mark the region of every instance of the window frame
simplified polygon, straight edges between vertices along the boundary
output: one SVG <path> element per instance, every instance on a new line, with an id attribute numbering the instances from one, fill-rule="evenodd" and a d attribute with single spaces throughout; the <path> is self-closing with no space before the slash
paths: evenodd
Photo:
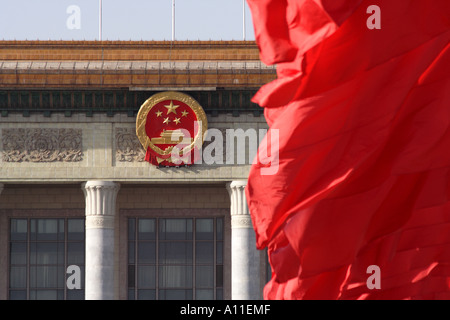
<path id="1" fill-rule="evenodd" d="M 31 260 L 31 243 L 63 243 L 64 251 L 64 269 L 63 276 L 64 280 L 63 293 L 63 300 L 67 300 L 68 295 L 67 280 L 68 276 L 66 268 L 70 265 L 68 261 L 68 243 L 83 243 L 84 253 L 84 258 L 86 254 L 86 233 L 84 228 L 84 236 L 83 240 L 68 240 L 68 219 L 76 219 L 85 221 L 85 215 L 78 210 L 20 210 L 19 214 L 9 215 L 6 220 L 8 225 L 7 228 L 8 232 L 6 246 L 6 265 L 7 269 L 6 286 L 6 298 L 10 300 L 11 291 L 16 289 L 10 287 L 11 266 L 11 243 L 26 243 L 26 262 L 24 265 L 26 269 L 25 289 L 18 289 L 26 291 L 26 300 L 30 300 L 31 290 L 62 290 L 58 288 L 31 287 L 31 266 L 37 267 L 41 264 L 36 263 L 32 265 Z M 45 219 L 58 220 L 64 220 L 64 239 L 46 240 L 31 239 L 31 220 L 47 220 Z M 27 235 L 26 240 L 11 240 L 11 224 L 13 220 L 27 220 Z M 82 265 L 78 265 L 83 269 L 81 277 L 84 280 L 85 260 Z M 56 264 L 42 264 L 42 266 L 53 266 L 60 267 L 57 260 Z M 81 280 L 83 292 L 83 300 L 85 296 L 85 285 L 83 280 Z M 40 212 L 48 212 L 50 211 L 56 214 L 44 215 Z M 62 214 L 57 214 L 58 212 Z"/>
<path id="2" fill-rule="evenodd" d="M 177 288 L 177 290 L 192 291 L 192 300 L 196 300 L 197 290 L 205 289 L 213 291 L 213 300 L 217 300 L 218 290 L 221 290 L 221 299 L 223 299 L 224 291 L 223 275 L 224 269 L 223 265 L 224 259 L 224 217 L 204 216 L 197 216 L 193 217 L 127 217 L 127 288 L 128 294 L 127 298 L 129 299 L 129 292 L 133 290 L 134 300 L 138 299 L 139 290 L 155 290 L 155 300 L 160 300 L 160 290 L 170 290 L 173 288 L 160 286 L 160 268 L 166 266 L 181 267 L 190 267 L 192 276 L 192 285 L 184 287 Z M 168 243 L 189 243 L 192 245 L 191 258 L 188 263 L 167 263 L 161 262 L 160 252 L 161 244 Z M 191 221 L 192 229 L 192 238 L 188 239 L 162 239 L 160 232 L 162 221 L 168 220 L 180 220 Z M 155 284 L 154 288 L 140 288 L 138 279 L 140 266 L 153 266 L 155 270 L 154 282 Z M 202 266 L 213 267 L 213 283 L 212 288 L 208 287 L 197 286 L 197 268 Z M 154 263 L 139 263 L 139 243 L 154 243 L 155 249 L 155 259 Z M 155 228 L 155 238 L 151 240 L 139 239 L 139 220 L 153 220 Z M 213 231 L 212 239 L 197 239 L 197 220 L 213 220 Z M 213 249 L 212 263 L 199 262 L 196 252 L 198 243 L 212 243 Z M 129 287 L 129 278 L 130 266 L 134 266 L 134 287 Z M 218 243 L 222 243 L 222 251 L 221 264 L 219 264 L 217 259 Z M 132 240 L 130 240 L 129 229 L 129 223 L 134 219 L 134 235 Z M 130 263 L 129 246 L 130 242 L 134 243 L 133 264 Z M 219 218 L 222 222 L 222 238 L 218 239 L 217 227 Z M 217 279 L 220 266 L 222 270 L 222 284 L 218 286 Z"/>
<path id="3" fill-rule="evenodd" d="M 165 209 L 157 208 L 121 208 L 119 211 L 119 224 L 120 228 L 119 233 L 119 298 L 121 300 L 128 300 L 128 218 L 218 218 L 223 218 L 223 259 L 222 263 L 223 273 L 223 278 L 222 297 L 225 301 L 231 299 L 231 217 L 229 213 L 229 208 L 184 208 L 180 209 L 170 208 Z"/>

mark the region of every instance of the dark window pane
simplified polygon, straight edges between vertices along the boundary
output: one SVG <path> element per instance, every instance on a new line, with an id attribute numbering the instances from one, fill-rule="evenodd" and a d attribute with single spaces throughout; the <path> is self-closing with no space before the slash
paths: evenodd
<path id="1" fill-rule="evenodd" d="M 35 265 L 36 263 L 36 258 L 37 244 L 35 242 L 31 242 L 30 245 L 30 251 L 29 256 L 30 260 L 30 264 Z"/>
<path id="2" fill-rule="evenodd" d="M 58 288 L 58 267 L 54 266 L 39 266 L 33 267 L 33 265 L 30 269 L 30 288 Z M 61 283 L 61 279 L 59 282 Z"/>
<path id="3" fill-rule="evenodd" d="M 216 263 L 219 264 L 223 264 L 223 242 L 217 242 L 216 245 Z"/>
<path id="4" fill-rule="evenodd" d="M 138 239 L 141 240 L 152 240 L 156 239 L 155 228 L 155 220 L 153 219 L 139 219 L 138 224 L 138 231 L 139 235 Z"/>
<path id="5" fill-rule="evenodd" d="M 216 268 L 216 287 L 222 287 L 223 285 L 223 265 L 217 265 Z"/>
<path id="6" fill-rule="evenodd" d="M 156 286 L 156 267 L 154 266 L 138 266 L 138 287 L 141 288 L 155 288 Z"/>
<path id="7" fill-rule="evenodd" d="M 9 300 L 26 300 L 27 298 L 26 290 L 11 290 L 9 294 Z"/>
<path id="8" fill-rule="evenodd" d="M 128 219 L 128 240 L 134 240 L 135 238 L 135 219 Z"/>
<path id="9" fill-rule="evenodd" d="M 30 240 L 32 241 L 36 241 L 37 235 L 37 220 L 35 219 L 31 219 L 30 222 Z"/>
<path id="10" fill-rule="evenodd" d="M 156 298 L 156 291 L 154 290 L 138 290 L 138 300 L 155 300 Z"/>
<path id="11" fill-rule="evenodd" d="M 139 242 L 138 245 L 138 263 L 152 263 L 152 264 L 156 263 L 156 255 L 155 242 L 151 241 L 153 242 Z"/>
<path id="12" fill-rule="evenodd" d="M 159 225 L 160 233 L 160 237 L 159 235 L 160 240 L 188 240 L 192 239 L 192 219 L 161 219 Z"/>
<path id="13" fill-rule="evenodd" d="M 214 267 L 212 266 L 196 266 L 196 286 L 199 288 L 213 288 L 214 286 Z"/>
<path id="14" fill-rule="evenodd" d="M 72 290 L 67 290 L 67 300 L 84 300 L 85 298 L 84 290 L 82 289 L 74 289 Z"/>
<path id="15" fill-rule="evenodd" d="M 12 241 L 21 240 L 27 240 L 27 220 L 25 219 L 12 219 L 11 222 L 11 232 L 10 230 L 11 235 L 11 239 Z"/>
<path id="16" fill-rule="evenodd" d="M 159 286 L 162 288 L 181 288 L 192 287 L 192 266 L 159 266 Z"/>
<path id="17" fill-rule="evenodd" d="M 218 241 L 219 241 L 223 240 L 223 220 L 222 218 L 218 218 L 217 220 L 216 218 L 216 231 L 217 235 L 216 237 Z"/>
<path id="18" fill-rule="evenodd" d="M 64 265 L 65 261 L 65 243 L 63 242 L 58 242 L 58 255 L 57 260 L 58 258 L 58 264 L 63 265 Z M 83 255 L 84 253 L 84 243 L 82 243 L 83 247 Z M 84 265 L 84 260 L 83 263 Z"/>
<path id="19" fill-rule="evenodd" d="M 26 264 L 27 262 L 27 244 L 22 242 L 19 242 L 15 243 L 11 243 L 10 248 L 10 261 L 11 265 L 18 264 Z"/>
<path id="20" fill-rule="evenodd" d="M 196 300 L 210 300 L 214 299 L 214 290 L 212 289 L 197 289 L 196 292 Z"/>
<path id="21" fill-rule="evenodd" d="M 64 265 L 60 265 L 58 266 L 57 267 L 57 287 L 60 288 L 64 288 L 66 285 L 66 274 L 67 276 L 66 270 L 64 267 Z"/>
<path id="22" fill-rule="evenodd" d="M 85 268 L 84 266 L 80 266 L 81 278 L 81 289 L 84 289 L 85 287 Z"/>
<path id="23" fill-rule="evenodd" d="M 128 287 L 130 288 L 134 288 L 135 286 L 135 265 L 128 265 Z"/>
<path id="24" fill-rule="evenodd" d="M 58 243 L 54 242 L 48 243 L 50 242 L 40 242 L 36 243 L 36 264 L 57 264 L 58 262 L 58 255 L 57 257 L 58 249 Z"/>
<path id="25" fill-rule="evenodd" d="M 135 262 L 135 242 L 133 241 L 129 241 L 128 244 L 128 263 L 134 264 Z"/>
<path id="26" fill-rule="evenodd" d="M 58 220 L 56 219 L 37 219 L 36 224 L 36 235 L 37 233 L 36 239 L 39 240 L 57 240 L 58 224 Z M 33 222 L 34 219 L 30 220 Z"/>
<path id="27" fill-rule="evenodd" d="M 162 300 L 192 300 L 192 289 L 187 289 L 189 290 L 159 290 L 159 299 Z"/>
<path id="28" fill-rule="evenodd" d="M 203 264 L 208 263 L 213 264 L 214 262 L 214 244 L 211 240 L 211 242 L 197 242 L 196 245 L 196 263 Z"/>
<path id="29" fill-rule="evenodd" d="M 65 228 L 64 223 L 65 223 L 64 219 L 58 219 L 58 234 L 57 239 L 61 241 L 64 241 L 65 239 Z"/>
<path id="30" fill-rule="evenodd" d="M 26 267 L 11 267 L 10 270 L 10 288 L 25 288 L 26 286 L 27 275 L 26 271 L 27 271 Z"/>
<path id="31" fill-rule="evenodd" d="M 85 220 L 83 219 L 69 219 L 68 222 L 68 240 L 85 240 L 85 236 L 84 232 L 85 228 Z"/>
<path id="32" fill-rule="evenodd" d="M 213 224 L 214 220 L 212 219 L 197 219 L 196 222 L 196 239 L 199 240 L 213 240 L 214 238 L 214 228 Z"/>
<path id="33" fill-rule="evenodd" d="M 58 290 L 30 290 L 30 300 L 57 300 L 58 298 Z"/>
<path id="34" fill-rule="evenodd" d="M 135 300 L 135 290 L 133 289 L 129 289 L 128 292 L 128 300 Z"/>
<path id="35" fill-rule="evenodd" d="M 84 257 L 85 251 L 85 246 L 83 242 L 68 242 L 67 245 L 67 251 L 68 257 L 67 261 L 69 265 L 83 265 L 85 260 L 85 255 Z"/>
<path id="36" fill-rule="evenodd" d="M 223 289 L 221 288 L 217 289 L 216 290 L 216 300 L 223 300 Z"/>
<path id="37" fill-rule="evenodd" d="M 160 242 L 159 247 L 159 264 L 192 264 L 192 242 Z"/>

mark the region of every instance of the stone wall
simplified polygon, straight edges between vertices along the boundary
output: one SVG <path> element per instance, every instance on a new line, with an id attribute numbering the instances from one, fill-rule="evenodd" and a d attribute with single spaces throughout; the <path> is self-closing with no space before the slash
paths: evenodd
<path id="1" fill-rule="evenodd" d="M 68 118 L 61 114 L 52 114 L 50 118 L 39 114 L 32 114 L 29 118 L 18 114 L 12 114 L 0 119 L 0 182 L 6 183 L 25 182 L 80 182 L 88 180 L 112 180 L 120 182 L 188 182 L 229 181 L 237 179 L 246 179 L 252 161 L 247 157 L 244 164 L 238 164 L 237 153 L 243 150 L 237 150 L 237 142 L 234 149 L 235 161 L 222 164 L 196 164 L 190 167 L 172 168 L 158 168 L 143 161 L 144 151 L 135 134 L 135 118 L 120 114 L 110 117 L 98 114 L 88 117 L 83 114 L 75 114 Z M 256 117 L 251 114 L 242 114 L 238 117 L 221 114 L 216 117 L 208 117 L 208 129 L 219 129 L 223 134 L 228 129 L 258 130 L 268 128 L 264 117 Z"/>

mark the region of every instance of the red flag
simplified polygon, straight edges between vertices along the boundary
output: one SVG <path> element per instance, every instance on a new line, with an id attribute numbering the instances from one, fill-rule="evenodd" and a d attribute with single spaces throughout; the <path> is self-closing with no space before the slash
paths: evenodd
<path id="1" fill-rule="evenodd" d="M 265 299 L 450 299 L 450 0 L 401 0 L 247 0 L 252 12 L 256 38 L 263 62 L 270 64 L 277 63 L 278 79 L 261 88 L 252 100 L 265 108 L 265 116 L 270 128 L 267 136 L 260 147 L 274 148 L 269 134 L 275 130 L 279 133 L 277 174 L 262 174 L 269 159 L 260 159 L 251 168 L 246 193 L 259 249 L 267 247 L 272 270 L 272 279 L 264 289 Z"/>

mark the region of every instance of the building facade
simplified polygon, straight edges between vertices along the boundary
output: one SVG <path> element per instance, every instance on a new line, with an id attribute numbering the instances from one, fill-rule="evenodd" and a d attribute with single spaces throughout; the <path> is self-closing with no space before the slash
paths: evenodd
<path id="1" fill-rule="evenodd" d="M 0 299 L 261 299 L 263 287 L 270 275 L 265 252 L 256 250 L 254 233 L 245 198 L 246 179 L 259 141 L 267 128 L 262 109 L 249 101 L 258 88 L 276 77 L 275 69 L 261 64 L 255 43 L 245 41 L 213 42 L 2 41 L 0 55 Z M 187 166 L 157 166 L 145 161 L 145 152 L 136 135 L 136 117 L 142 104 L 154 94 L 167 91 L 187 94 L 200 104 L 207 116 L 208 130 L 203 146 L 205 153 L 198 163 Z"/>

